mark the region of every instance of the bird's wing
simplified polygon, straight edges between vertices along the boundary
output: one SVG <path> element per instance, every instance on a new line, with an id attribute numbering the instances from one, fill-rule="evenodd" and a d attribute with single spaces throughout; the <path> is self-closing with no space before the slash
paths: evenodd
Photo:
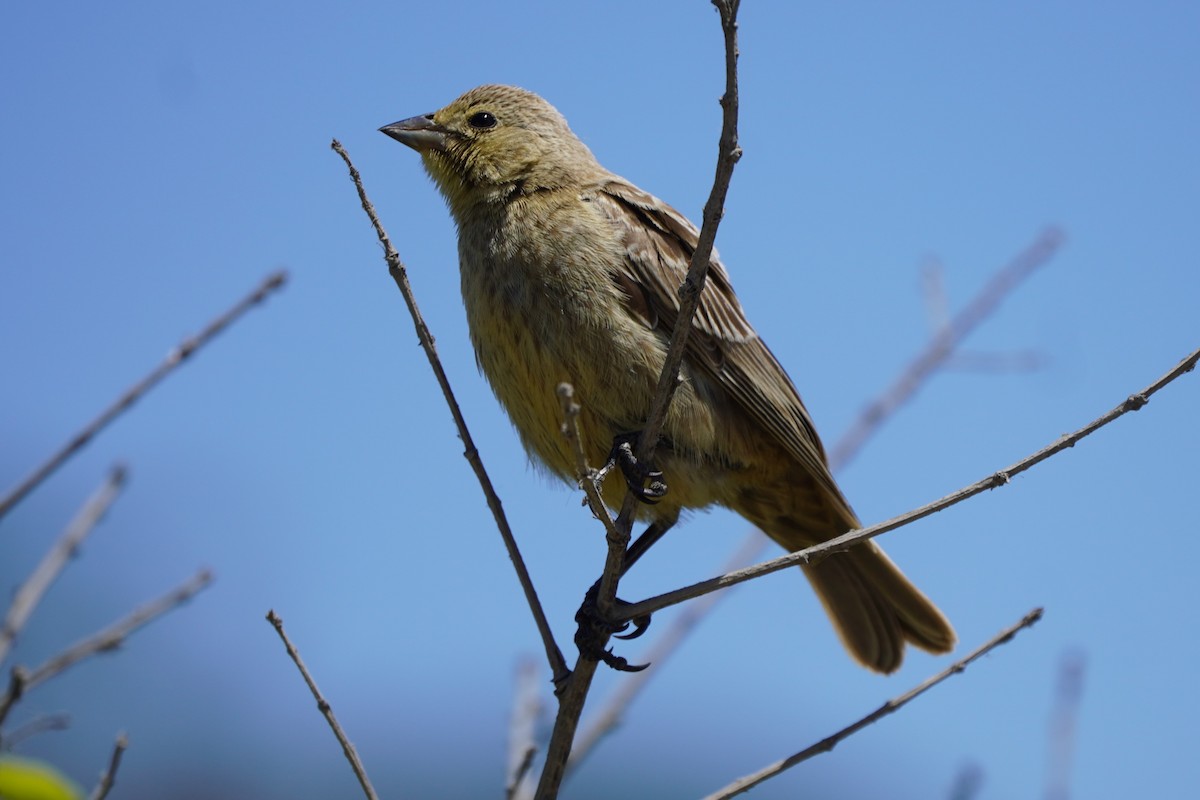
<path id="1" fill-rule="evenodd" d="M 714 253 L 686 348 L 686 359 L 721 388 L 810 472 L 850 522 L 857 519 L 828 471 L 824 451 L 810 417 L 788 375 L 748 321 L 733 290 L 725 268 Z M 592 200 L 619 230 L 628 254 L 615 280 L 630 299 L 631 310 L 668 336 L 674 327 L 680 304 L 677 290 L 685 278 L 700 232 L 683 215 L 655 197 L 615 177 L 602 183 Z"/>

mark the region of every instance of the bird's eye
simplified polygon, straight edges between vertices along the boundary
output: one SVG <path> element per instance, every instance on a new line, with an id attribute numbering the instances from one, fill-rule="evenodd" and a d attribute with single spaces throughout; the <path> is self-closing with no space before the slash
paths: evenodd
<path id="1" fill-rule="evenodd" d="M 468 119 L 468 123 L 474 128 L 479 129 L 489 129 L 495 127 L 498 121 L 493 114 L 485 111 L 481 111 L 474 114 Z"/>

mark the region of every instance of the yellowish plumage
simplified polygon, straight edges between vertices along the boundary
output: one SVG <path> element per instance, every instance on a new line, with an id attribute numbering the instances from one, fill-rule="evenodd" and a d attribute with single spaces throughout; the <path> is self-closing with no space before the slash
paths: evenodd
<path id="1" fill-rule="evenodd" d="M 581 426 L 585 451 L 593 464 L 603 462 L 616 435 L 636 431 L 644 424 L 678 310 L 677 292 L 699 235 L 694 225 L 668 205 L 601 167 L 556 109 L 535 94 L 510 86 L 481 86 L 436 112 L 399 122 L 382 130 L 420 152 L 425 166 L 446 199 L 458 227 L 462 293 L 478 362 L 531 454 L 553 472 L 571 481 L 574 463 L 560 429 L 561 413 L 554 387 L 571 382 L 582 407 Z M 660 504 L 641 507 L 642 517 L 670 523 L 685 509 L 719 504 L 737 511 L 786 548 L 793 551 L 842 534 L 860 524 L 830 474 L 816 430 L 792 382 L 745 317 L 723 265 L 714 253 L 674 400 L 655 459 L 670 487 Z M 804 569 L 850 653 L 865 666 L 886 673 L 899 667 L 906 641 L 937 654 L 951 650 L 956 638 L 947 620 L 872 542 Z M 625 490 L 620 476 L 610 475 L 604 487 L 605 501 L 618 506 Z"/>

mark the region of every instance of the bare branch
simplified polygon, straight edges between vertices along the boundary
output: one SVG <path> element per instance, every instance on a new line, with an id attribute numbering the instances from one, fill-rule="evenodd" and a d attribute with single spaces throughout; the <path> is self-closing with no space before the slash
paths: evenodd
<path id="1" fill-rule="evenodd" d="M 1074 432 L 1066 435 L 1010 466 L 940 499 L 886 521 L 850 532 L 812 547 L 635 603 L 622 606 L 619 616 L 622 621 L 648 614 L 704 594 L 790 567 L 813 562 L 830 554 L 843 551 L 858 543 L 918 520 L 984 492 L 1007 484 L 1012 478 L 1060 452 L 1073 446 L 1085 437 L 1129 412 L 1138 410 L 1147 404 L 1151 396 L 1182 375 L 1194 369 L 1200 357 L 1200 348 L 1142 391 L 1132 395 L 1113 409 Z"/>
<path id="2" fill-rule="evenodd" d="M 0 665 L 4 662 L 15 640 L 45 593 L 64 568 L 69 559 L 73 557 L 84 540 L 104 515 L 121 490 L 127 475 L 124 465 L 116 465 L 111 470 L 104 483 L 84 504 L 33 572 L 15 594 L 0 629 Z"/>
<path id="3" fill-rule="evenodd" d="M 407 270 L 381 224 L 373 206 L 366 194 L 359 172 L 354 166 L 343 146 L 335 138 L 330 145 L 346 164 L 362 205 L 384 249 L 388 269 L 403 297 L 414 322 L 418 337 L 443 394 L 465 447 L 464 455 L 475 473 L 503 540 L 529 605 L 544 646 L 555 683 L 566 681 L 569 671 L 566 662 L 555 640 L 503 509 L 502 504 L 487 473 L 456 399 L 437 352 L 433 337 L 420 311 L 407 276 Z"/>
<path id="4" fill-rule="evenodd" d="M 513 705 L 508 732 L 508 771 L 506 793 L 508 800 L 531 796 L 533 787 L 530 777 L 530 770 L 537 751 L 536 734 L 538 721 L 543 712 L 543 703 L 540 692 L 539 672 L 535 661 L 524 659 L 517 665 Z"/>
<path id="5" fill-rule="evenodd" d="M 209 585 L 214 577 L 209 570 L 201 570 L 194 577 L 162 597 L 141 607 L 111 626 L 79 642 L 45 662 L 33 671 L 28 671 L 19 666 L 13 668 L 8 690 L 0 700 L 0 723 L 2 723 L 13 705 L 26 691 L 51 678 L 77 663 L 97 653 L 114 651 L 122 645 L 127 637 L 156 618 L 180 606 Z"/>
<path id="6" fill-rule="evenodd" d="M 22 741 L 45 732 L 67 730 L 70 725 L 70 716 L 65 713 L 53 713 L 55 714 L 40 715 L 29 721 L 0 738 L 0 744 L 4 751 L 11 751 Z"/>
<path id="7" fill-rule="evenodd" d="M 806 749 L 750 775 L 746 776 L 707 796 L 704 800 L 722 800 L 738 795 L 794 766 L 819 754 L 832 751 L 840 742 L 880 719 L 898 710 L 912 700 L 953 675 L 963 672 L 970 664 L 995 648 L 1012 640 L 1018 632 L 1033 625 L 1042 618 L 1043 610 L 1039 608 L 1030 612 L 1018 623 L 1002 632 L 961 660 L 901 695 L 886 702 L 873 712 Z"/>
<path id="8" fill-rule="evenodd" d="M 288 654 L 297 667 L 317 703 L 318 708 L 322 713 L 340 744 L 368 800 L 379 800 L 364 767 L 355 749 L 338 722 L 328 701 L 324 698 L 297 651 L 284 630 L 282 619 L 271 609 L 265 617 L 275 629 L 283 642 Z"/>
<path id="9" fill-rule="evenodd" d="M 600 494 L 595 478 L 595 471 L 588 465 L 582 447 L 578 419 L 581 408 L 574 400 L 574 389 L 570 383 L 560 383 L 556 389 L 562 408 L 564 421 L 561 427 L 562 432 L 571 447 L 576 463 L 576 479 L 579 486 L 584 492 L 587 504 L 593 515 L 604 524 L 609 542 L 618 540 L 622 537 L 615 522 L 609 513 Z"/>
<path id="10" fill-rule="evenodd" d="M 80 450 L 97 434 L 197 351 L 234 322 L 251 308 L 263 302 L 268 295 L 286 284 L 287 274 L 283 270 L 269 274 L 254 291 L 207 325 L 197 336 L 185 339 L 167 355 L 165 359 L 148 374 L 128 389 L 110 406 L 74 436 L 44 463 L 38 467 L 0 499 L 0 517 L 4 516 L 11 508 L 73 455 Z"/>
<path id="11" fill-rule="evenodd" d="M 115 777 L 124 753 L 128 746 L 128 740 L 126 734 L 120 733 L 116 740 L 107 769 L 101 774 L 98 784 L 93 790 L 89 800 L 104 800 L 115 784 Z"/>
<path id="12" fill-rule="evenodd" d="M 668 408 L 675 391 L 686 342 L 704 284 L 733 169 L 741 154 L 737 141 L 738 90 L 737 85 L 737 13 L 740 0 L 712 0 L 720 16 L 725 46 L 726 88 L 721 100 L 723 119 L 714 184 L 703 213 L 702 226 L 687 276 L 679 290 L 681 304 L 650 414 L 641 432 L 636 455 L 641 462 L 647 462 L 657 445 Z M 598 663 L 594 655 L 581 653 L 567 682 L 557 682 L 559 706 L 535 799 L 546 800 L 557 797 L 563 779 L 579 720 Z M 608 537 L 608 552 L 597 595 L 597 608 L 603 616 L 613 616 L 614 601 L 637 502 L 632 493 L 628 493 L 617 519 L 617 537 Z"/>
<path id="13" fill-rule="evenodd" d="M 1065 238 L 1057 228 L 1048 228 L 1030 245 L 1005 267 L 996 273 L 974 299 L 947 323 L 939 325 L 924 352 L 911 362 L 908 368 L 889 389 L 865 407 L 851 428 L 830 451 L 829 462 L 835 470 L 843 467 L 853 459 L 876 426 L 876 420 L 892 413 L 911 398 L 929 375 L 945 361 L 947 357 L 983 320 L 987 319 L 1018 284 L 1051 259 Z"/>

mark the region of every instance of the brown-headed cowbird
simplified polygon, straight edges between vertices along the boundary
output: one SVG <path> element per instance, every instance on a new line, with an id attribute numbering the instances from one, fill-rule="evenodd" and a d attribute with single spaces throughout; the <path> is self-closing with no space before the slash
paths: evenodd
<path id="1" fill-rule="evenodd" d="M 639 430 L 648 414 L 679 306 L 677 292 L 699 237 L 696 227 L 669 205 L 602 167 L 554 107 L 535 94 L 515 87 L 491 85 L 474 88 L 440 110 L 386 126 L 380 130 L 417 151 L 457 222 L 462 292 L 478 364 L 517 429 L 527 451 L 553 473 L 573 483 L 574 459 L 562 433 L 557 384 L 570 381 L 580 403 L 583 446 L 592 464 L 604 463 L 616 437 Z M 804 549 L 861 525 L 833 479 L 814 425 L 789 377 L 747 320 L 723 265 L 714 252 L 681 372 L 681 381 L 653 459 L 670 487 L 657 504 L 640 506 L 640 515 L 666 530 L 684 509 L 721 505 L 736 511 L 789 551 Z M 935 654 L 950 651 L 956 638 L 947 620 L 872 541 L 803 568 L 852 657 L 871 669 L 888 674 L 900 666 L 906 641 Z M 611 473 L 602 485 L 605 501 L 616 508 L 623 498 L 626 483 Z"/>

